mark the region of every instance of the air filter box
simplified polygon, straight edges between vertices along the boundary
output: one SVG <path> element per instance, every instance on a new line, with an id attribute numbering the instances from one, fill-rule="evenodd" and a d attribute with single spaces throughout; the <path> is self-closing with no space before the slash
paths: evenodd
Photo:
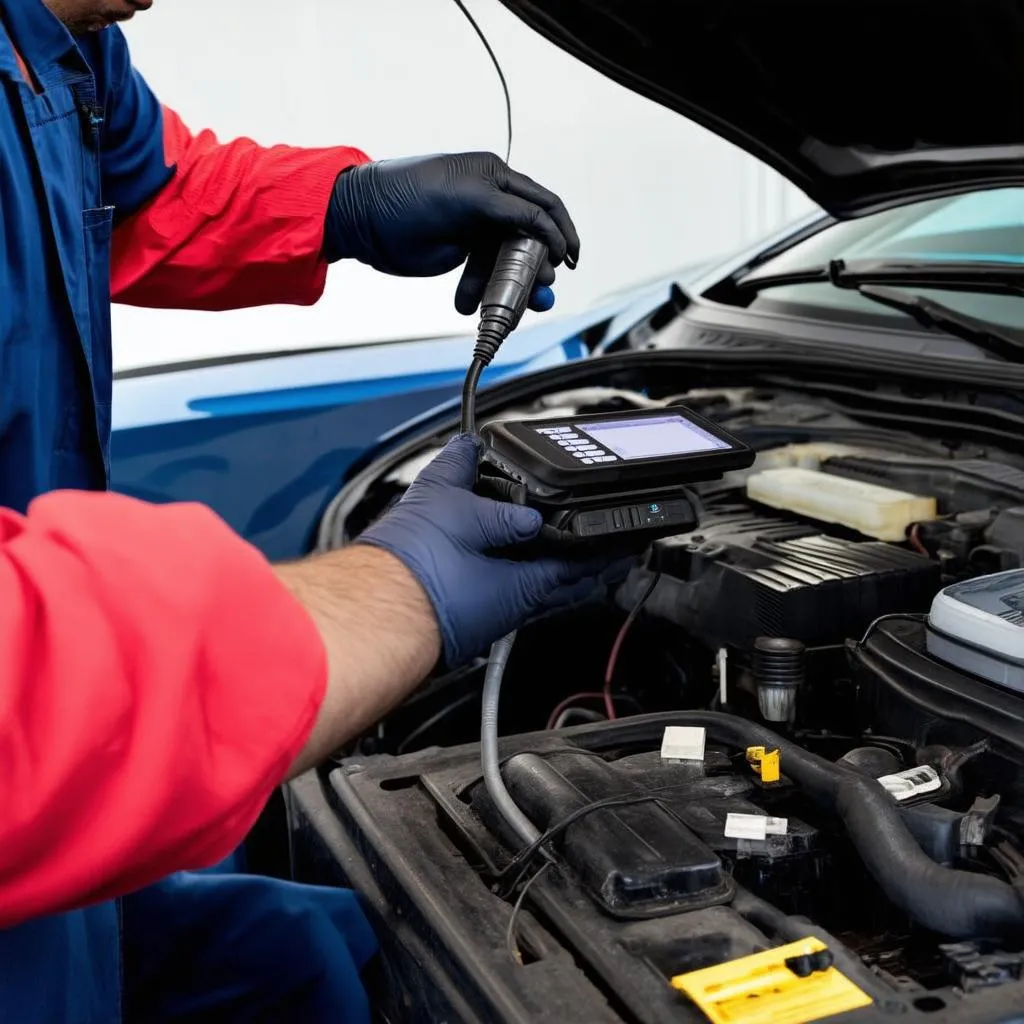
<path id="1" fill-rule="evenodd" d="M 711 645 L 750 649 L 758 636 L 783 636 L 800 640 L 809 646 L 840 643 L 852 636 L 859 636 L 875 617 L 892 612 L 926 611 L 941 585 L 938 564 L 904 548 L 881 542 L 859 542 L 825 535 L 806 525 L 756 513 L 744 505 L 709 510 L 698 531 L 655 541 L 649 569 L 636 570 L 619 591 L 618 601 L 630 608 L 644 591 L 655 569 L 664 574 L 644 610 L 681 626 Z"/>

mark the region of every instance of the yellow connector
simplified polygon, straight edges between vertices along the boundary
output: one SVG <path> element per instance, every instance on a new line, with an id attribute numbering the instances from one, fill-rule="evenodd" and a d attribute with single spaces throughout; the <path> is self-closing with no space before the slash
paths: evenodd
<path id="1" fill-rule="evenodd" d="M 778 750 L 768 751 L 762 746 L 747 747 L 746 758 L 753 768 L 757 772 L 764 783 L 774 783 L 779 781 L 781 776 L 780 755 Z"/>
<path id="2" fill-rule="evenodd" d="M 873 1004 L 872 999 L 834 967 L 826 945 L 816 938 L 810 937 L 794 943 L 672 978 L 671 986 L 687 995 L 713 1024 L 806 1024 Z"/>

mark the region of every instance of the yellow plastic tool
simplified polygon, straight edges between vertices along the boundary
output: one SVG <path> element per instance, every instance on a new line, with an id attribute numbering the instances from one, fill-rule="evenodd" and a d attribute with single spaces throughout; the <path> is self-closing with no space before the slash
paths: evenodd
<path id="1" fill-rule="evenodd" d="M 832 963 L 826 945 L 816 938 L 809 937 L 802 940 L 715 966 L 673 977 L 670 984 L 690 998 L 713 1024 L 805 1024 L 871 1005 L 873 1000 L 832 965 L 815 970 L 815 966 Z"/>
<path id="2" fill-rule="evenodd" d="M 746 756 L 747 760 L 758 774 L 764 783 L 771 783 L 778 782 L 781 776 L 780 755 L 778 750 L 768 751 L 762 746 L 747 747 Z"/>

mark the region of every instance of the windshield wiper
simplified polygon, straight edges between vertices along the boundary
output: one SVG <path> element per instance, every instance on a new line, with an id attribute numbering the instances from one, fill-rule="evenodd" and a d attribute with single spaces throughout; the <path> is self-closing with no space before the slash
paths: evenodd
<path id="1" fill-rule="evenodd" d="M 828 283 L 840 288 L 857 289 L 866 284 L 894 284 L 959 291 L 1024 295 L 1024 263 L 1016 264 L 995 260 L 856 260 L 846 261 L 839 259 L 823 265 L 774 275 L 752 272 L 734 283 L 737 291 L 755 293 L 779 286 L 794 284 Z"/>
<path id="2" fill-rule="evenodd" d="M 1009 361 L 1019 363 L 1024 362 L 1024 336 L 999 328 L 954 309 L 940 302 L 897 289 L 877 285 L 863 284 L 856 289 L 863 297 L 906 313 L 924 327 L 940 329 L 946 333 L 968 341 L 984 351 Z"/>

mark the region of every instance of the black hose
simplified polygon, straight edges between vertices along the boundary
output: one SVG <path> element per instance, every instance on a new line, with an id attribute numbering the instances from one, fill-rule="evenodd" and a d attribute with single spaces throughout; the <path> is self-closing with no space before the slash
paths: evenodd
<path id="1" fill-rule="evenodd" d="M 958 938 L 1015 937 L 1024 934 L 1024 896 L 1001 879 L 938 865 L 925 854 L 908 829 L 893 798 L 875 781 L 809 752 L 756 723 L 716 712 L 686 712 L 671 715 L 672 722 L 705 727 L 714 740 L 738 747 L 763 746 L 780 751 L 782 772 L 817 802 L 836 812 L 870 875 L 877 881 L 889 899 L 919 924 L 942 935 Z"/>

